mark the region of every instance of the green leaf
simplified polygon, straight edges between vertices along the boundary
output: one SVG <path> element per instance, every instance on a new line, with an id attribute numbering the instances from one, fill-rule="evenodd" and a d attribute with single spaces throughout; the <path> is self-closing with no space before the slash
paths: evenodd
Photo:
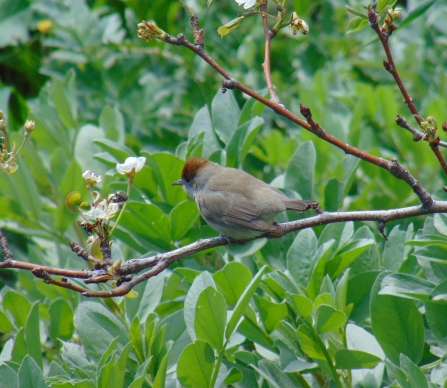
<path id="1" fill-rule="evenodd" d="M 167 250 L 171 249 L 170 240 L 171 233 L 170 228 L 169 217 L 159 208 L 153 204 L 130 201 L 120 222 L 120 226 L 124 227 L 137 236 L 150 241 L 153 244 Z"/>
<path id="2" fill-rule="evenodd" d="M 341 251 L 331 260 L 326 264 L 327 272 L 333 279 L 338 276 L 361 254 L 365 251 L 371 246 L 375 244 L 375 241 L 370 239 L 362 239 L 353 241 L 345 245 Z"/>
<path id="3" fill-rule="evenodd" d="M 257 367 L 255 364 L 250 366 L 259 373 L 268 383 L 269 387 L 274 388 L 297 388 L 302 386 L 290 379 L 286 373 L 282 371 L 280 367 L 275 363 L 269 360 L 264 359 L 259 362 Z"/>
<path id="4" fill-rule="evenodd" d="M 209 344 L 200 340 L 198 340 L 193 343 L 185 347 L 178 362 L 177 369 L 177 376 L 182 386 L 189 388 L 205 387 L 209 387 L 214 366 L 215 361 L 214 352 Z"/>
<path id="5" fill-rule="evenodd" d="M 123 163 L 129 157 L 134 155 L 131 149 L 124 145 L 116 141 L 105 138 L 103 139 L 99 139 L 92 141 L 97 145 L 103 150 L 107 152 L 113 158 L 115 163 Z M 101 125 L 101 129 L 104 130 L 103 128 Z"/>
<path id="6" fill-rule="evenodd" d="M 36 363 L 33 358 L 28 355 L 24 358 L 20 367 L 18 375 L 19 379 L 19 388 L 47 388 L 42 371 Z"/>
<path id="7" fill-rule="evenodd" d="M 0 29 L 2 33 L 0 37 L 0 47 L 2 48 L 9 45 L 17 45 L 18 41 L 25 42 L 29 39 L 29 34 L 28 27 L 31 27 L 32 13 L 30 2 L 27 0 L 18 0 L 11 3 L 7 2 L 3 2 L 0 6 Z M 6 108 L 6 104 L 1 106 Z"/>
<path id="8" fill-rule="evenodd" d="M 187 157 L 192 156 L 200 156 L 207 158 L 216 151 L 221 150 L 214 131 L 212 126 L 210 114 L 206 105 L 196 113 L 188 134 Z M 204 147 L 200 147 L 195 143 L 200 139 L 200 134 L 203 134 L 203 142 L 199 145 Z"/>
<path id="9" fill-rule="evenodd" d="M 357 16 L 352 19 L 349 22 L 346 29 L 346 34 L 350 34 L 358 32 L 365 28 L 368 24 L 368 20 L 362 17 Z"/>
<path id="10" fill-rule="evenodd" d="M 306 229 L 299 232 L 295 238 L 287 253 L 286 259 L 287 261 L 287 267 L 293 280 L 299 285 L 303 286 L 307 284 L 310 274 L 310 270 L 317 248 L 317 240 L 314 231 L 311 229 Z"/>
<path id="11" fill-rule="evenodd" d="M 62 80 L 58 79 L 54 79 L 52 84 L 51 95 L 56 110 L 59 118 L 66 128 L 74 129 L 77 127 L 78 109 L 76 94 L 75 78 L 76 78 L 74 70 L 67 72 L 66 78 Z"/>
<path id="12" fill-rule="evenodd" d="M 119 346 L 122 348 L 129 342 L 128 331 L 126 326 L 116 315 L 112 313 L 99 303 L 91 301 L 86 301 L 81 303 L 75 311 L 74 322 L 75 328 L 83 345 L 88 357 L 94 360 L 99 360 L 109 346 L 113 339 L 118 337 Z"/>
<path id="13" fill-rule="evenodd" d="M 143 346 L 143 339 L 141 325 L 140 321 L 138 316 L 135 316 L 132 321 L 130 327 L 129 331 L 129 335 L 131 343 L 133 350 L 137 357 L 140 362 L 143 362 L 145 359 L 145 354 Z"/>
<path id="14" fill-rule="evenodd" d="M 317 340 L 316 335 L 310 328 L 305 325 L 300 325 L 298 328 L 297 333 L 299 340 L 301 346 L 303 350 L 310 358 L 318 360 L 326 360 L 324 353 L 320 345 L 320 341 Z"/>
<path id="15" fill-rule="evenodd" d="M 74 330 L 73 317 L 73 311 L 70 304 L 64 299 L 60 298 L 53 301 L 49 308 L 50 319 L 50 323 L 49 332 L 51 337 L 66 340 L 68 340 L 72 338 Z"/>
<path id="16" fill-rule="evenodd" d="M 224 94 L 219 90 L 213 99 L 211 107 L 212 124 L 215 131 L 224 144 L 228 144 L 233 133 L 237 129 L 240 115 L 240 109 L 233 95 L 232 91 L 228 91 Z"/>
<path id="17" fill-rule="evenodd" d="M 319 333 L 323 333 L 331 330 L 335 330 L 345 325 L 347 318 L 345 314 L 341 311 L 337 310 L 330 306 L 326 305 L 320 305 L 316 311 L 316 328 Z"/>
<path id="18" fill-rule="evenodd" d="M 257 322 L 254 322 L 250 319 L 244 317 L 242 319 L 237 327 L 237 332 L 241 334 L 250 341 L 260 345 L 265 348 L 273 352 L 277 351 L 276 350 L 273 344 L 273 340 L 261 329 Z"/>
<path id="19" fill-rule="evenodd" d="M 259 296 L 254 294 L 254 301 L 260 316 L 262 322 L 267 332 L 270 333 L 276 328 L 280 325 L 282 319 L 287 316 L 287 308 L 285 302 L 279 303 L 275 303 Z"/>
<path id="20" fill-rule="evenodd" d="M 91 170 L 98 174 L 102 174 L 105 172 L 104 165 L 100 162 L 94 159 L 93 156 L 101 151 L 100 147 L 93 142 L 96 140 L 100 140 L 105 138 L 105 132 L 100 128 L 91 124 L 85 124 L 77 132 L 74 147 L 74 158 L 80 166 L 82 171 Z"/>
<path id="21" fill-rule="evenodd" d="M 314 175 L 316 159 L 316 153 L 314 144 L 310 141 L 302 143 L 294 153 L 288 163 L 285 173 L 285 178 L 284 183 L 286 188 L 292 189 L 299 193 L 302 199 L 312 200 L 313 198 Z"/>
<path id="22" fill-rule="evenodd" d="M 154 380 L 153 388 L 165 388 L 166 380 L 166 376 L 169 357 L 170 353 L 170 348 L 164 356 L 157 371 L 157 373 Z"/>
<path id="23" fill-rule="evenodd" d="M 17 388 L 19 388 L 19 384 L 18 375 L 14 370 L 5 364 L 1 364 L 3 365 L 0 365 L 0 387 Z"/>
<path id="24" fill-rule="evenodd" d="M 192 341 L 194 341 L 197 339 L 195 331 L 195 323 L 196 305 L 200 295 L 208 286 L 215 287 L 215 284 L 211 275 L 207 272 L 202 272 L 200 275 L 196 276 L 187 294 L 184 305 L 184 317 L 188 333 Z"/>
<path id="25" fill-rule="evenodd" d="M 438 303 L 428 302 L 424 302 L 425 309 L 425 313 L 428 325 L 432 331 L 434 335 L 438 341 L 443 341 L 447 336 L 447 305 Z"/>
<path id="26" fill-rule="evenodd" d="M 171 237 L 172 241 L 177 241 L 185 237 L 186 233 L 190 230 L 197 221 L 200 214 L 198 210 L 197 205 L 192 200 L 186 200 L 176 205 L 171 211 L 169 217 L 171 228 Z"/>
<path id="27" fill-rule="evenodd" d="M 385 9 L 387 5 L 389 9 L 393 7 L 397 0 L 378 0 L 377 5 L 377 9 L 380 14 L 381 14 L 386 11 L 385 10 Z"/>
<path id="28" fill-rule="evenodd" d="M 213 274 L 213 278 L 219 292 L 224 296 L 225 300 L 231 307 L 235 306 L 238 300 L 252 279 L 252 275 L 249 269 L 241 263 L 235 261 L 227 264 L 220 270 Z"/>
<path id="29" fill-rule="evenodd" d="M 217 291 L 214 287 L 208 286 L 200 294 L 197 300 L 194 324 L 195 331 L 197 338 L 206 342 L 211 345 L 214 349 L 219 350 L 222 348 L 227 315 L 226 304 L 224 298 L 221 293 Z"/>
<path id="30" fill-rule="evenodd" d="M 261 280 L 262 276 L 266 270 L 268 266 L 263 266 L 258 272 L 247 287 L 239 299 L 234 309 L 226 329 L 225 336 L 227 340 L 231 337 L 237 326 L 241 317 L 245 310 L 249 302 L 257 288 Z"/>
<path id="31" fill-rule="evenodd" d="M 142 388 L 146 376 L 147 370 L 152 359 L 152 357 L 151 357 L 147 359 L 139 366 L 139 367 L 137 371 L 134 376 L 132 383 L 129 387 L 130 388 Z"/>
<path id="32" fill-rule="evenodd" d="M 427 380 L 424 374 L 418 366 L 413 363 L 406 355 L 402 354 L 400 356 L 400 363 L 402 371 L 406 373 L 408 380 L 410 384 L 410 388 L 429 388 Z"/>
<path id="33" fill-rule="evenodd" d="M 437 0 L 430 0 L 420 4 L 411 11 L 399 26 L 399 29 L 401 29 L 412 22 L 412 21 L 416 19 L 425 13 Z"/>
<path id="34" fill-rule="evenodd" d="M 302 295 L 294 294 L 290 294 L 290 298 L 301 317 L 305 318 L 309 316 L 312 312 L 313 308 L 313 304 L 311 300 L 308 298 Z"/>
<path id="35" fill-rule="evenodd" d="M 242 22 L 244 18 L 244 16 L 237 17 L 239 18 L 234 19 L 222 26 L 217 29 L 217 33 L 221 36 L 221 38 L 229 33 L 234 29 L 238 28 L 239 26 Z M 213 0 L 209 0 L 210 3 Z"/>
<path id="36" fill-rule="evenodd" d="M 382 295 L 391 295 L 413 299 L 417 299 L 425 301 L 430 300 L 430 296 L 435 286 L 434 284 L 422 278 L 405 274 L 391 274 L 383 277 L 380 293 Z"/>
<path id="37" fill-rule="evenodd" d="M 406 299 L 389 295 L 382 295 L 379 293 L 382 281 L 387 274 L 385 272 L 378 276 L 374 284 L 371 294 L 371 320 L 373 332 L 375 336 L 388 358 L 397 365 L 399 364 L 399 358 L 401 353 L 407 355 L 414 363 L 419 363 L 422 357 L 424 345 L 424 331 L 423 320 L 413 300 Z"/>
<path id="38" fill-rule="evenodd" d="M 346 10 L 351 13 L 357 16 L 359 16 L 365 19 L 368 19 L 368 17 L 367 15 L 357 11 L 354 9 L 346 5 L 345 6 Z"/>
<path id="39" fill-rule="evenodd" d="M 364 369 L 362 368 L 370 369 L 375 367 L 381 360 L 380 358 L 374 355 L 359 350 L 341 349 L 335 353 L 335 361 L 337 369 Z"/>
<path id="40" fill-rule="evenodd" d="M 313 301 L 319 293 L 325 273 L 326 266 L 328 258 L 332 255 L 332 247 L 336 240 L 329 240 L 320 247 L 317 252 L 316 256 L 318 259 L 313 269 L 306 289 L 309 297 Z"/>
<path id="41" fill-rule="evenodd" d="M 12 315 L 14 319 L 15 326 L 19 328 L 25 326 L 31 307 L 29 301 L 23 296 L 17 292 L 11 289 L 7 291 L 4 295 L 2 303 L 4 308 L 9 311 Z"/>
<path id="42" fill-rule="evenodd" d="M 121 113 L 117 107 L 113 108 L 109 105 L 105 105 L 102 110 L 99 119 L 99 124 L 101 128 L 105 131 L 106 138 L 121 144 L 124 144 L 125 134 L 124 120 Z"/>

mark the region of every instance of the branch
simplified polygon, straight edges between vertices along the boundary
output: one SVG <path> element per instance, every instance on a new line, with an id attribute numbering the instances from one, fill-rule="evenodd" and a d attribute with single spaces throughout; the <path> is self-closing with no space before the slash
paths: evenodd
<path id="1" fill-rule="evenodd" d="M 87 297 L 99 297 L 104 298 L 122 296 L 128 293 L 138 284 L 160 273 L 177 261 L 208 249 L 233 244 L 243 244 L 254 239 L 243 240 L 229 239 L 223 236 L 199 240 L 186 246 L 164 253 L 141 259 L 132 259 L 114 268 L 90 271 L 90 270 L 83 271 L 57 268 L 14 260 L 7 246 L 7 240 L 0 232 L 0 240 L 4 261 L 0 261 L 0 268 L 14 268 L 30 270 L 35 276 L 41 278 L 46 283 L 73 290 Z M 324 212 L 315 216 L 299 220 L 278 224 L 281 233 L 268 234 L 255 238 L 279 238 L 288 233 L 326 224 L 351 221 L 374 221 L 379 223 L 379 229 L 383 235 L 385 222 L 436 213 L 447 213 L 447 201 L 434 201 L 430 209 L 420 205 L 396 209 L 367 211 Z M 94 282 L 105 282 L 112 279 L 117 280 L 117 287 L 109 290 L 96 291 L 81 287 L 72 283 L 68 282 L 67 278 L 82 278 L 86 284 Z M 64 276 L 59 280 L 52 278 L 50 274 Z M 147 268 L 151 269 L 139 275 L 134 275 Z"/>
<path id="2" fill-rule="evenodd" d="M 378 36 L 386 53 L 387 61 L 383 62 L 385 68 L 393 77 L 403 96 L 406 103 L 419 125 L 420 127 L 424 120 L 419 114 L 413 100 L 408 94 L 398 73 L 389 45 L 388 41 L 393 29 L 392 29 L 387 33 L 382 33 L 378 23 L 378 14 L 370 7 L 368 10 L 369 23 Z M 447 176 L 447 164 L 439 149 L 439 145 L 440 141 L 438 135 L 433 141 L 429 141 L 429 144 L 445 173 Z M 407 127 L 403 127 L 410 130 L 413 134 L 413 141 L 416 135 L 418 137 L 413 130 Z"/>

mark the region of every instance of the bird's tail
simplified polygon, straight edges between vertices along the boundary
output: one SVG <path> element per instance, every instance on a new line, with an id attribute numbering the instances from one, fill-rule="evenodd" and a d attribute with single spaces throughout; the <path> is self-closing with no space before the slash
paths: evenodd
<path id="1" fill-rule="evenodd" d="M 292 210 L 300 212 L 305 211 L 311 209 L 315 209 L 318 207 L 318 203 L 316 201 L 308 200 L 291 200 L 283 202 L 285 205 L 287 210 Z"/>

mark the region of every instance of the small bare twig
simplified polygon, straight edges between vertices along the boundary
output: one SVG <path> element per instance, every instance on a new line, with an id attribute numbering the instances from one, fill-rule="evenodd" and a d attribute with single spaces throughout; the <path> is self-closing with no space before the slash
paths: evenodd
<path id="1" fill-rule="evenodd" d="M 264 57 L 264 61 L 262 65 L 266 82 L 267 87 L 269 91 L 271 101 L 276 104 L 280 104 L 280 100 L 274 88 L 271 76 L 270 60 L 271 48 L 271 41 L 274 36 L 273 32 L 269 29 L 266 11 L 268 3 L 268 0 L 264 0 L 260 8 L 264 31 L 265 48 Z"/>
<path id="2" fill-rule="evenodd" d="M 392 29 L 386 34 L 382 33 L 381 29 L 378 23 L 378 15 L 371 6 L 368 10 L 369 23 L 378 36 L 381 42 L 388 60 L 383 62 L 385 68 L 393 77 L 405 101 L 420 127 L 424 120 L 421 118 L 412 98 L 408 93 L 405 88 L 397 70 L 389 45 L 389 36 L 391 35 Z M 439 162 L 445 173 L 447 176 L 447 164 L 439 149 L 439 137 L 434 141 L 429 141 L 431 148 Z M 414 136 L 419 137 L 409 124 L 406 128 L 413 133 L 413 140 L 417 141 Z"/>

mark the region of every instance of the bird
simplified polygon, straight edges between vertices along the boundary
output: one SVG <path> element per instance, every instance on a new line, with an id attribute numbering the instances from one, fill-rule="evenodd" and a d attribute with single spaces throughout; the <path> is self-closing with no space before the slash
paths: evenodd
<path id="1" fill-rule="evenodd" d="M 185 163 L 179 180 L 172 185 L 182 185 L 184 189 L 195 201 L 202 216 L 209 225 L 224 237 L 236 240 L 246 240 L 262 236 L 281 237 L 284 233 L 278 224 L 273 220 L 278 213 L 287 210 L 293 210 L 299 212 L 318 208 L 318 202 L 311 200 L 298 200 L 289 198 L 282 192 L 268 184 L 241 170 L 222 166 L 203 158 L 191 157 Z"/>

